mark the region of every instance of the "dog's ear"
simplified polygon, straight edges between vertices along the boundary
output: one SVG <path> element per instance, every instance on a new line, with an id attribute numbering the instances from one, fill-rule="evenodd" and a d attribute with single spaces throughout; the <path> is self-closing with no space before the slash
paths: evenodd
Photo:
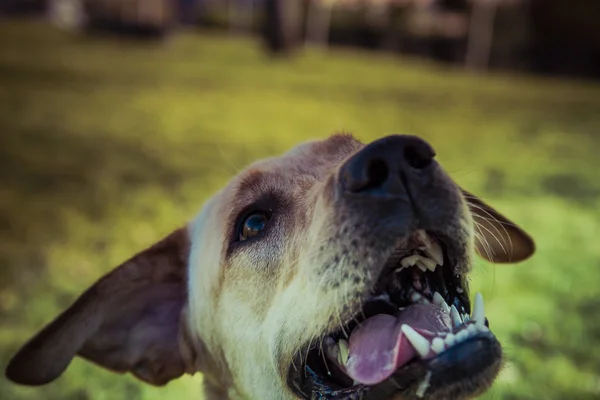
<path id="1" fill-rule="evenodd" d="M 474 220 L 476 237 L 475 242 L 478 254 L 489 261 L 495 263 L 514 263 L 522 261 L 530 257 L 535 252 L 535 244 L 532 238 L 518 226 L 477 197 L 463 190 L 463 194 L 471 212 Z"/>
<path id="2" fill-rule="evenodd" d="M 182 344 L 182 314 L 185 309 L 187 256 L 189 249 L 187 229 L 179 229 L 151 247 L 130 259 L 103 277 L 77 299 L 75 303 L 28 342 L 11 360 L 6 370 L 6 377 L 17 383 L 29 385 L 41 385 L 53 380 L 63 373 L 75 354 L 116 372 L 130 372 L 143 381 L 156 385 L 162 385 L 188 371 Z"/>

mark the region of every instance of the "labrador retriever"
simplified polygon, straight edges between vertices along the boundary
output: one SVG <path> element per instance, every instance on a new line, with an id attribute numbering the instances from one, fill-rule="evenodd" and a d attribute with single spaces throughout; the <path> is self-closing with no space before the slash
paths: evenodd
<path id="1" fill-rule="evenodd" d="M 253 163 L 204 205 L 197 218 L 104 276 L 78 298 L 75 303 L 27 343 L 10 361 L 5 375 L 17 384 L 43 385 L 62 375 L 75 355 L 119 373 L 129 372 L 149 384 L 162 385 L 184 374 L 204 373 L 204 399 L 468 399 L 488 390 L 501 368 L 502 350 L 486 319 L 481 295 L 469 296 L 467 277 L 472 268 L 475 253 L 494 263 L 520 262 L 534 253 L 534 242 L 524 231 L 479 199 L 460 188 L 442 169 L 430 144 L 412 135 L 393 135 L 365 145 L 349 134 L 337 134 L 327 139 L 301 144 L 282 156 Z"/>

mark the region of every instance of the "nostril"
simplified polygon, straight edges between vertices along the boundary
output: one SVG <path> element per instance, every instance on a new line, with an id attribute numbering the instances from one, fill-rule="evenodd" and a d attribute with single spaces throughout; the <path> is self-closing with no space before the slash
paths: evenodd
<path id="1" fill-rule="evenodd" d="M 404 156 L 407 162 L 412 168 L 419 169 L 423 169 L 429 166 L 432 162 L 435 155 L 431 149 L 427 146 L 418 146 L 412 145 L 406 147 L 404 151 Z"/>
<path id="2" fill-rule="evenodd" d="M 368 165 L 367 170 L 368 184 L 362 189 L 365 190 L 379 188 L 385 183 L 388 178 L 389 174 L 389 169 L 386 163 L 382 160 L 377 158 L 371 160 Z"/>

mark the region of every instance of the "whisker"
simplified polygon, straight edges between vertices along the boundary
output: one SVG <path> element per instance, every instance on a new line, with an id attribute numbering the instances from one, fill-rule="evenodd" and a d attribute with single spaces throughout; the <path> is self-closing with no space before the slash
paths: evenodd
<path id="1" fill-rule="evenodd" d="M 513 224 L 509 223 L 504 223 L 491 214 L 489 211 L 480 206 L 476 204 L 468 203 L 473 207 L 483 212 L 492 219 L 489 219 L 481 215 L 477 215 L 477 217 L 485 220 L 492 223 L 492 225 L 499 235 L 502 235 L 499 230 L 493 222 L 496 222 L 504 231 L 509 242 L 509 246 L 512 254 L 513 249 L 514 249 L 511 237 L 506 228 L 505 225 L 512 225 L 513 227 L 517 227 Z"/>
<path id="2" fill-rule="evenodd" d="M 480 241 L 486 254 L 488 258 L 488 259 L 492 260 L 493 259 L 491 250 L 490 245 L 485 237 L 482 233 L 478 224 L 475 224 L 475 230 L 476 228 L 475 234 L 476 238 Z"/>
<path id="3" fill-rule="evenodd" d="M 328 375 L 331 375 L 331 373 L 328 366 L 326 358 L 325 353 L 323 350 L 323 338 L 321 338 L 320 343 L 320 348 L 319 350 L 322 356 L 323 361 L 325 365 Z"/>
<path id="4" fill-rule="evenodd" d="M 486 230 L 498 243 L 504 252 L 505 254 L 509 254 L 502 243 L 496 235 L 489 229 L 482 224 L 478 223 L 476 225 Z"/>

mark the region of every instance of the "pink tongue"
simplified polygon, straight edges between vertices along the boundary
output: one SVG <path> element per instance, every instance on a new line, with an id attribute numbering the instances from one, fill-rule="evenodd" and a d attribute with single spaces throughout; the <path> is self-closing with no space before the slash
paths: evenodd
<path id="1" fill-rule="evenodd" d="M 449 315 L 442 311 L 441 307 L 431 304 L 416 304 L 406 308 L 396 317 L 390 315 L 380 314 L 367 319 L 354 329 L 349 340 L 349 356 L 345 368 L 348 375 L 354 380 L 364 384 L 371 385 L 381 382 L 393 374 L 396 369 L 410 361 L 417 353 L 400 329 L 403 324 L 407 324 L 430 340 L 434 337 L 436 332 L 450 332 L 452 325 Z"/>

